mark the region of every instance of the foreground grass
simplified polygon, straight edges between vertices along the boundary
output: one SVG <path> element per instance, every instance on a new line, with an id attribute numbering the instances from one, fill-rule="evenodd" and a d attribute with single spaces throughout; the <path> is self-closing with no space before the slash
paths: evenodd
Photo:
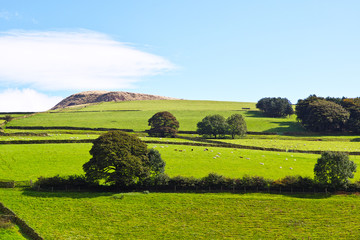
<path id="1" fill-rule="evenodd" d="M 98 128 L 96 127 L 112 128 L 133 129 L 136 131 L 143 131 L 149 128 L 147 120 L 155 113 L 161 111 L 170 111 L 177 119 L 180 123 L 180 130 L 192 131 L 196 130 L 196 124 L 206 116 L 212 114 L 219 114 L 227 117 L 235 113 L 239 113 L 243 114 L 246 120 L 249 131 L 256 131 L 260 132 L 264 131 L 273 132 L 298 132 L 304 131 L 296 121 L 295 116 L 288 118 L 265 118 L 255 107 L 255 103 L 207 101 L 169 100 L 158 100 L 154 101 L 135 101 L 111 103 L 103 103 L 82 108 L 74 109 L 69 109 L 53 112 L 40 113 L 30 117 L 21 119 L 16 119 L 7 124 L 10 126 L 62 126 L 83 127 Z M 242 108 L 250 108 L 250 110 L 245 110 Z"/>
<path id="2" fill-rule="evenodd" d="M 0 189 L 0 200 L 24 219 L 46 239 L 359 239 L 360 231 L 357 224 L 360 220 L 360 197 L 354 195 L 346 196 L 304 195 L 236 194 L 225 193 L 221 194 L 152 193 L 148 194 L 132 193 L 113 194 L 109 193 L 50 193 L 4 189 Z"/>

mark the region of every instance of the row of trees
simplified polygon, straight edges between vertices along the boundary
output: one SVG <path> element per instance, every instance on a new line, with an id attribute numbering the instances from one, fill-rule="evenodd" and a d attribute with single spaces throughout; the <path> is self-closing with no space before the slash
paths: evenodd
<path id="1" fill-rule="evenodd" d="M 226 119 L 222 116 L 218 114 L 213 115 L 209 115 L 202 119 L 203 120 L 197 123 L 197 133 L 204 136 L 214 136 L 214 138 L 223 137 L 228 134 L 234 139 L 236 135 L 240 136 L 244 136 L 246 134 L 247 130 L 246 122 L 241 114 L 234 114 L 230 116 Z"/>
<path id="2" fill-rule="evenodd" d="M 204 136 L 209 137 L 214 136 L 214 138 L 223 137 L 228 134 L 233 138 L 236 136 L 243 136 L 247 133 L 247 128 L 245 120 L 241 114 L 234 114 L 230 116 L 226 119 L 222 116 L 218 114 L 213 115 L 209 115 L 204 118 L 199 122 L 197 124 L 197 133 Z M 153 115 L 148 121 L 148 125 L 152 127 L 150 129 L 148 132 L 149 136 L 156 137 L 175 137 L 178 131 L 179 126 L 179 122 L 177 120 L 170 112 L 165 111 L 163 112 L 159 112 Z"/>

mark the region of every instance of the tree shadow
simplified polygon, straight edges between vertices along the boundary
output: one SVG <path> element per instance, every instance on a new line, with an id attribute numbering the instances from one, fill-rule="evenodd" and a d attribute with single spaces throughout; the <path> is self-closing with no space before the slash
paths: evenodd
<path id="1" fill-rule="evenodd" d="M 101 191 L 103 192 L 97 191 L 66 191 L 62 189 L 63 190 L 45 191 L 38 191 L 33 189 L 27 188 L 28 189 L 23 189 L 22 195 L 29 197 L 42 198 L 68 198 L 77 199 L 94 198 L 106 196 L 111 196 L 118 193 L 120 192 L 111 191 L 107 192 Z"/>
<path id="2" fill-rule="evenodd" d="M 269 129 L 263 132 L 269 132 L 286 133 L 284 132 L 291 133 L 304 133 L 305 131 L 303 127 L 302 127 L 300 123 L 294 122 L 271 122 L 269 123 L 277 124 L 279 127 Z"/>

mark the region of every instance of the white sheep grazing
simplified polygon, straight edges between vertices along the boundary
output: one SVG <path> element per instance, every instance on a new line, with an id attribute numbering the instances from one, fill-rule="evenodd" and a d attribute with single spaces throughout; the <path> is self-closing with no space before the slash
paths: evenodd
<path id="1" fill-rule="evenodd" d="M 250 160 L 250 158 L 245 158 L 248 160 Z"/>
<path id="2" fill-rule="evenodd" d="M 293 160 L 296 161 L 296 159 Z"/>
<path id="3" fill-rule="evenodd" d="M 281 165 L 279 168 L 282 169 Z"/>
<path id="4" fill-rule="evenodd" d="M 290 171 L 291 170 L 294 168 L 290 167 Z"/>
<path id="5" fill-rule="evenodd" d="M 260 162 L 260 165 L 264 165 L 265 164 Z"/>

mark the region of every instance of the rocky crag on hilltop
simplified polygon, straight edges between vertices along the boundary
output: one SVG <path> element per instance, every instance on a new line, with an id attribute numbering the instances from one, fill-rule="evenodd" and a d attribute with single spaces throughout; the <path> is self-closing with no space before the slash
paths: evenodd
<path id="1" fill-rule="evenodd" d="M 52 108 L 51 110 L 55 110 L 57 109 L 80 105 L 95 103 L 104 102 L 116 102 L 124 101 L 147 100 L 177 100 L 176 98 L 172 98 L 168 97 L 145 94 L 117 91 L 86 91 L 84 92 L 76 93 L 64 99 Z"/>

